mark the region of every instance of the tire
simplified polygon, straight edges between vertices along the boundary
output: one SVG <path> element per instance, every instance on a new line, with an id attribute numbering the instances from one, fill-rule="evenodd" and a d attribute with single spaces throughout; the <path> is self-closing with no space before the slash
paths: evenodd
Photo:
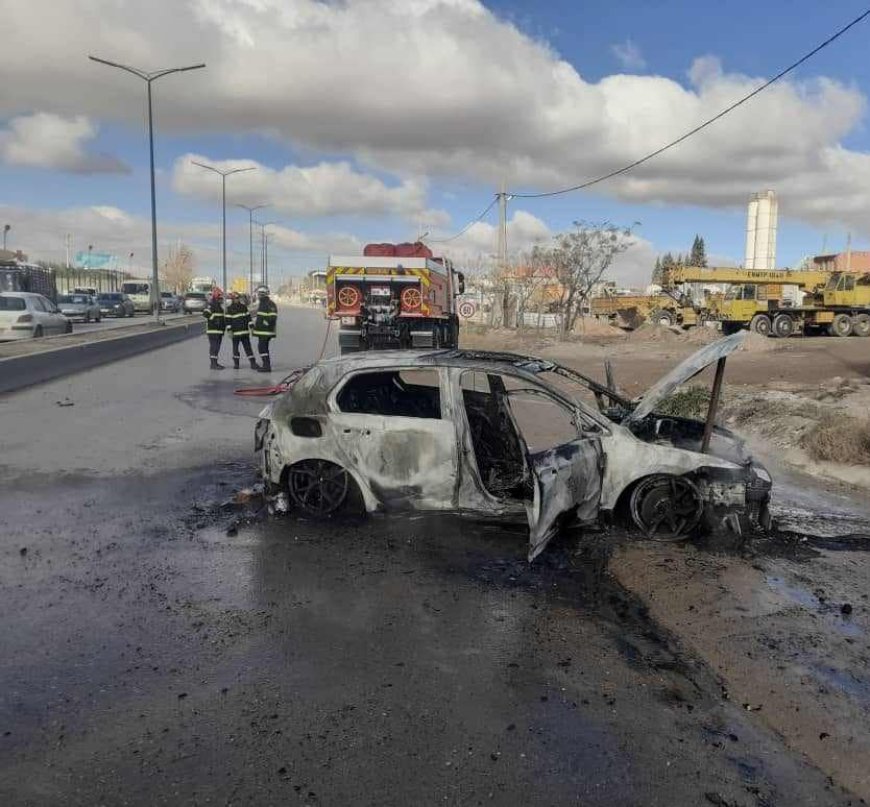
<path id="1" fill-rule="evenodd" d="M 780 313 L 775 316 L 772 325 L 772 334 L 779 338 L 787 338 L 792 336 L 796 329 L 796 324 L 794 319 L 791 315 L 784 313 Z"/>
<path id="2" fill-rule="evenodd" d="M 296 509 L 307 515 L 319 518 L 326 517 L 340 511 L 346 503 L 351 486 L 351 481 L 348 473 L 344 468 L 324 460 L 304 460 L 290 467 L 287 472 L 287 487 L 291 502 Z"/>
<path id="3" fill-rule="evenodd" d="M 750 322 L 749 330 L 764 336 L 768 336 L 771 334 L 772 324 L 769 316 L 765 314 L 756 314 Z"/>
<path id="4" fill-rule="evenodd" d="M 839 337 L 847 337 L 851 335 L 853 328 L 853 322 L 850 314 L 838 313 L 828 327 L 828 331 L 831 335 Z"/>
<path id="5" fill-rule="evenodd" d="M 853 317 L 853 335 L 860 337 L 870 337 L 870 314 L 864 313 L 860 313 Z"/>
<path id="6" fill-rule="evenodd" d="M 651 540 L 669 542 L 686 540 L 699 524 L 703 510 L 703 504 L 700 492 L 694 483 L 686 477 L 663 474 L 658 474 L 641 479 L 632 491 L 629 502 L 630 514 L 635 526 Z"/>
<path id="7" fill-rule="evenodd" d="M 38 325 L 37 325 L 35 329 L 34 328 L 33 338 L 42 338 L 44 334 L 44 332 L 42 326 Z"/>
<path id="8" fill-rule="evenodd" d="M 72 321 L 68 321 L 66 324 L 65 328 L 64 333 L 68 334 L 73 332 L 73 326 Z"/>
<path id="9" fill-rule="evenodd" d="M 85 324 L 90 323 L 91 319 L 90 313 L 88 312 L 87 311 L 84 318 L 84 322 Z"/>
<path id="10" fill-rule="evenodd" d="M 667 327 L 673 326 L 674 322 L 674 317 L 672 313 L 666 310 L 656 309 L 651 312 L 648 318 L 650 322 Z"/>

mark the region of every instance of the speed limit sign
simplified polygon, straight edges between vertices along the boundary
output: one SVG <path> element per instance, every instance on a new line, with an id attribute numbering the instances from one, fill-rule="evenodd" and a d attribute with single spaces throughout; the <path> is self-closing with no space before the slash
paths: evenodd
<path id="1" fill-rule="evenodd" d="M 458 309 L 458 313 L 464 318 L 471 318 L 475 314 L 476 308 L 474 303 L 469 301 L 464 301 L 460 303 Z"/>

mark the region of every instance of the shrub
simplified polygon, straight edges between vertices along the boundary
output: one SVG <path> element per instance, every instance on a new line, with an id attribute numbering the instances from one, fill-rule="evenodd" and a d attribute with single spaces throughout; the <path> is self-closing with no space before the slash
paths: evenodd
<path id="1" fill-rule="evenodd" d="M 843 415 L 828 415 L 808 432 L 803 441 L 804 447 L 813 458 L 817 460 L 860 465 L 870 465 L 870 421 Z"/>
<path id="2" fill-rule="evenodd" d="M 655 409 L 658 414 L 690 418 L 701 418 L 706 416 L 711 396 L 710 390 L 706 387 L 701 385 L 693 385 L 683 390 L 679 390 L 663 400 Z"/>

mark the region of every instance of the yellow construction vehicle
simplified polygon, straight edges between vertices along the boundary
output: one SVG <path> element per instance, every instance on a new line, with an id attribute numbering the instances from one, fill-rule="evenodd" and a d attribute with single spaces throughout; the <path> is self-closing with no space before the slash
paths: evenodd
<path id="1" fill-rule="evenodd" d="M 664 286 L 672 289 L 684 283 L 729 284 L 729 288 L 722 301 L 706 312 L 711 318 L 721 321 L 723 332 L 729 333 L 746 328 L 761 334 L 782 337 L 822 329 L 839 336 L 855 335 L 870 336 L 870 303 L 859 303 L 862 294 L 870 295 L 870 275 L 866 275 L 865 291 L 858 292 L 857 274 L 819 270 L 755 270 L 730 267 L 676 267 L 665 271 Z M 786 303 L 783 293 L 784 286 L 795 286 L 811 295 L 810 304 L 796 306 Z M 834 275 L 845 276 L 835 280 Z"/>
<path id="2" fill-rule="evenodd" d="M 700 313 L 684 296 L 677 293 L 664 292 L 656 295 L 620 295 L 608 294 L 589 299 L 589 313 L 595 316 L 607 317 L 615 324 L 630 330 L 636 328 L 645 321 L 649 321 L 664 325 L 688 328 L 698 324 Z"/>

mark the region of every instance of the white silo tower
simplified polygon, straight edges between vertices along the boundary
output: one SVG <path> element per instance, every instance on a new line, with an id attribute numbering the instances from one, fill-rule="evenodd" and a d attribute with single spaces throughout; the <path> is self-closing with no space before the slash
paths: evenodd
<path id="1" fill-rule="evenodd" d="M 746 246 L 744 268 L 768 270 L 776 268 L 776 247 L 778 216 L 778 204 L 775 192 L 771 189 L 751 195 L 748 206 L 747 219 Z"/>

